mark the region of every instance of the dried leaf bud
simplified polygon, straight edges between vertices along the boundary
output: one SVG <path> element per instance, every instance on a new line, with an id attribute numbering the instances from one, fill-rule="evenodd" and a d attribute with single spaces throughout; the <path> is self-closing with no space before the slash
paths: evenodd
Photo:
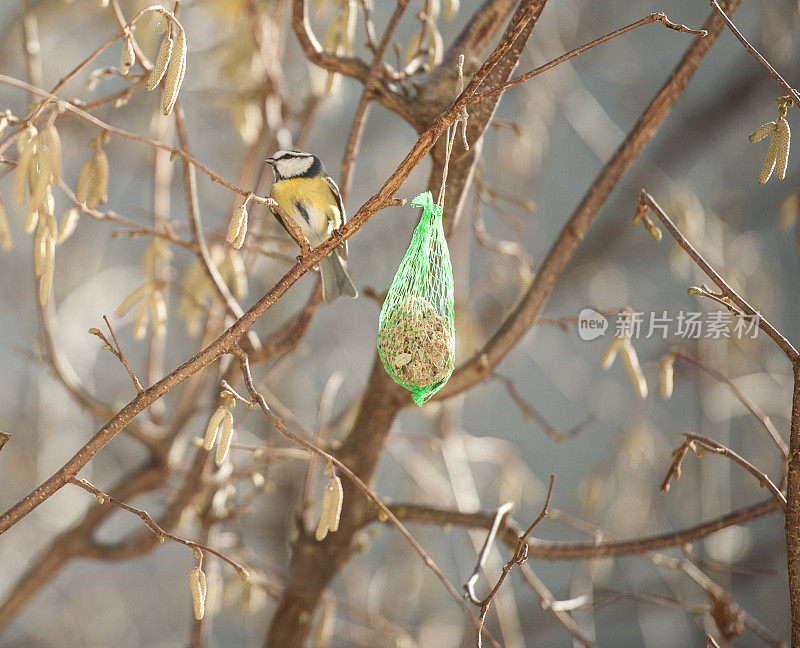
<path id="1" fill-rule="evenodd" d="M 212 415 L 206 428 L 203 446 L 205 450 L 210 451 L 213 447 L 216 440 L 219 427 L 228 410 L 226 406 L 219 406 Z"/>
<path id="2" fill-rule="evenodd" d="M 444 16 L 445 20 L 451 20 L 460 9 L 460 0 L 445 0 L 445 11 Z"/>
<path id="3" fill-rule="evenodd" d="M 338 530 L 343 500 L 343 490 L 341 481 L 338 476 L 332 476 L 323 496 L 322 507 L 319 523 L 315 534 L 316 540 L 321 541 L 326 537 L 329 531 L 334 532 Z"/>
<path id="4" fill-rule="evenodd" d="M 245 203 L 236 208 L 232 216 L 230 221 L 227 239 L 228 243 L 236 249 L 241 249 L 245 239 L 248 220 L 247 208 Z"/>
<path id="5" fill-rule="evenodd" d="M 13 247 L 13 241 L 10 230 L 5 208 L 2 202 L 0 202 L 0 247 L 5 251 L 10 251 Z"/>
<path id="6" fill-rule="evenodd" d="M 670 353 L 663 357 L 659 363 L 660 390 L 662 398 L 666 400 L 672 397 L 674 386 L 674 364 L 676 357 L 674 353 Z"/>
<path id="7" fill-rule="evenodd" d="M 93 160 L 89 193 L 86 203 L 89 209 L 95 209 L 98 204 L 107 202 L 107 197 L 109 173 L 109 164 L 108 159 L 104 151 L 98 147 Z"/>
<path id="8" fill-rule="evenodd" d="M 150 92 L 157 87 L 164 75 L 172 52 L 173 45 L 173 41 L 171 37 L 167 36 L 163 40 L 161 44 L 152 70 L 145 88 Z"/>
<path id="9" fill-rule="evenodd" d="M 43 137 L 51 156 L 51 173 L 53 182 L 57 183 L 61 180 L 62 174 L 62 166 L 61 164 L 62 150 L 60 137 L 53 123 L 50 123 L 43 133 Z"/>
<path id="10" fill-rule="evenodd" d="M 184 76 L 186 67 L 187 48 L 186 45 L 185 30 L 181 29 L 177 33 L 166 71 L 166 75 L 162 100 L 162 107 L 164 115 L 169 115 L 171 112 L 177 99 Z"/>
<path id="11" fill-rule="evenodd" d="M 80 172 L 76 192 L 76 199 L 79 203 L 84 204 L 86 203 L 88 197 L 92 179 L 93 171 L 93 160 L 89 159 L 83 166 Z"/>
<path id="12" fill-rule="evenodd" d="M 206 584 L 205 575 L 200 567 L 194 567 L 190 573 L 190 587 L 192 596 L 194 615 L 197 620 L 202 620 L 205 612 Z"/>
<path id="13" fill-rule="evenodd" d="M 227 457 L 231 445 L 233 430 L 233 417 L 230 411 L 226 409 L 225 415 L 222 420 L 219 445 L 218 443 L 215 459 L 217 465 L 221 465 Z"/>
<path id="14" fill-rule="evenodd" d="M 648 389 L 645 377 L 643 373 L 635 350 L 629 338 L 624 338 L 619 350 L 627 373 L 635 391 L 641 399 L 646 399 L 648 393 Z"/>
<path id="15" fill-rule="evenodd" d="M 121 75 L 126 76 L 135 62 L 135 56 L 132 37 L 130 35 L 126 34 L 118 68 Z"/>
<path id="16" fill-rule="evenodd" d="M 122 302 L 116 307 L 115 314 L 119 317 L 125 315 L 136 303 L 143 299 L 152 292 L 153 288 L 151 283 L 145 283 L 137 288 L 124 298 Z"/>
<path id="17" fill-rule="evenodd" d="M 75 230 L 79 220 L 80 212 L 75 206 L 67 211 L 62 220 L 58 230 L 56 241 L 57 244 L 61 244 L 71 236 Z"/>

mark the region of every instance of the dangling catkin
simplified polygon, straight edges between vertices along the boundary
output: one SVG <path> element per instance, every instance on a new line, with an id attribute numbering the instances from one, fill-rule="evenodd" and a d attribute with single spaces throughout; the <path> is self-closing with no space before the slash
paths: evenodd
<path id="1" fill-rule="evenodd" d="M 77 208 L 73 207 L 67 211 L 62 220 L 57 233 L 56 243 L 61 244 L 71 236 L 75 230 L 79 219 L 80 213 Z"/>
<path id="2" fill-rule="evenodd" d="M 93 171 L 93 160 L 89 159 L 83 166 L 80 172 L 76 192 L 76 200 L 82 204 L 86 204 L 92 179 Z"/>
<path id="3" fill-rule="evenodd" d="M 44 246 L 44 265 L 39 285 L 39 300 L 41 305 L 44 306 L 48 303 L 50 291 L 52 285 L 54 270 L 55 239 L 48 234 L 45 235 Z"/>
<path id="4" fill-rule="evenodd" d="M 31 162 L 31 171 L 35 171 L 35 175 L 31 184 L 30 191 L 29 212 L 38 210 L 42 205 L 47 189 L 51 182 L 52 158 L 51 152 L 44 149 L 39 149 Z"/>
<path id="5" fill-rule="evenodd" d="M 154 90 L 158 85 L 163 77 L 172 52 L 173 45 L 173 41 L 171 37 L 167 36 L 161 43 L 153 69 L 150 74 L 145 88 L 149 91 Z"/>
<path id="6" fill-rule="evenodd" d="M 169 20 L 166 15 L 162 14 L 161 18 L 157 24 L 155 28 L 155 33 L 164 33 L 169 26 Z"/>
<path id="7" fill-rule="evenodd" d="M 200 567 L 194 567 L 190 573 L 190 586 L 192 597 L 194 615 L 197 620 L 202 620 L 204 615 L 205 608 L 206 586 L 206 582 L 205 575 Z"/>
<path id="8" fill-rule="evenodd" d="M 215 459 L 217 465 L 221 465 L 227 457 L 231 445 L 233 430 L 233 418 L 231 412 L 227 411 L 222 421 L 220 438 Z"/>
<path id="9" fill-rule="evenodd" d="M 212 449 L 217 437 L 219 426 L 228 411 L 228 407 L 224 405 L 217 408 L 210 419 L 206 429 L 203 446 L 205 450 L 209 451 Z"/>
<path id="10" fill-rule="evenodd" d="M 245 239 L 248 221 L 247 205 L 243 204 L 235 209 L 230 222 L 227 239 L 228 243 L 236 249 L 240 249 Z"/>
<path id="11" fill-rule="evenodd" d="M 144 338 L 147 330 L 147 326 L 150 316 L 150 305 L 153 298 L 153 294 L 151 291 L 144 300 L 143 299 L 140 305 L 134 322 L 133 335 L 135 339 L 140 340 Z"/>
<path id="12" fill-rule="evenodd" d="M 44 241 L 46 233 L 46 229 L 44 219 L 40 219 L 34 235 L 33 244 L 33 274 L 35 279 L 40 279 L 42 275 L 44 264 L 45 248 Z"/>
<path id="13" fill-rule="evenodd" d="M 185 31 L 182 29 L 177 33 L 170 57 L 166 72 L 166 77 L 164 85 L 164 93 L 162 99 L 162 107 L 164 115 L 169 115 L 174 107 L 185 74 L 187 50 L 186 44 Z"/>
<path id="14" fill-rule="evenodd" d="M 17 202 L 21 205 L 25 204 L 26 200 L 26 194 L 25 189 L 32 159 L 36 150 L 37 141 L 35 137 L 30 137 L 28 142 L 21 151 L 18 158 L 15 179 L 15 195 Z"/>
<path id="15" fill-rule="evenodd" d="M 674 388 L 674 363 L 676 357 L 674 353 L 669 353 L 660 360 L 659 365 L 659 379 L 661 396 L 664 400 L 671 398 Z"/>
<path id="16" fill-rule="evenodd" d="M 341 479 L 337 476 L 333 474 L 323 496 L 322 507 L 319 523 L 315 533 L 315 537 L 318 541 L 322 541 L 327 535 L 329 531 L 334 533 L 338 530 L 343 500 L 343 491 Z"/>
<path id="17" fill-rule="evenodd" d="M 54 125 L 50 124 L 43 132 L 43 136 L 51 157 L 51 172 L 53 183 L 58 183 L 61 179 L 62 175 L 61 156 L 61 144 L 60 137 Z"/>
<path id="18" fill-rule="evenodd" d="M 0 200 L 0 247 L 5 251 L 10 251 L 13 247 L 13 240 L 10 231 L 5 208 L 2 202 Z"/>
<path id="19" fill-rule="evenodd" d="M 109 164 L 108 159 L 104 151 L 98 147 L 93 160 L 91 174 L 89 192 L 86 203 L 89 209 L 95 209 L 98 204 L 107 202 L 107 196 L 109 173 Z"/>

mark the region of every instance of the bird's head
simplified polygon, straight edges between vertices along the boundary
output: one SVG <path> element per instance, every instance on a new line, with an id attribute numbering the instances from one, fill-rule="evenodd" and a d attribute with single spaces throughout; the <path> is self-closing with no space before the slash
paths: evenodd
<path id="1" fill-rule="evenodd" d="M 291 149 L 278 151 L 265 160 L 273 169 L 276 181 L 300 177 L 313 177 L 321 174 L 324 175 L 324 169 L 320 160 L 315 156 L 306 152 Z"/>

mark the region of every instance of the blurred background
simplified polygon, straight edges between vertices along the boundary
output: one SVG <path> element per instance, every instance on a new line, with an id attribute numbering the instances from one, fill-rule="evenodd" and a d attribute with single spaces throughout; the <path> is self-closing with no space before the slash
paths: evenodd
<path id="1" fill-rule="evenodd" d="M 688 363 L 676 362 L 675 395 L 667 402 L 658 397 L 658 360 L 676 345 L 729 376 L 772 420 L 787 441 L 792 379 L 790 366 L 770 339 L 634 339 L 650 394 L 640 400 L 619 361 L 604 373 L 598 362 L 614 329 L 613 316 L 609 334 L 591 342 L 580 339 L 573 326 L 536 325 L 497 369 L 502 378 L 492 378 L 447 403 L 404 410 L 396 421 L 381 461 L 376 489 L 387 500 L 487 511 L 512 500 L 514 520 L 527 527 L 542 505 L 550 472 L 557 474 L 552 507 L 624 538 L 669 532 L 762 500 L 767 495 L 746 472 L 721 457 L 686 458 L 682 479 L 666 494 L 658 490 L 685 432 L 704 434 L 733 448 L 779 482 L 782 460 L 762 428 L 726 388 Z M 559 282 L 543 316 L 573 319 L 583 307 L 669 314 L 718 311 L 717 305 L 685 293 L 705 279 L 667 235 L 659 244 L 631 223 L 640 188 L 647 188 L 719 271 L 792 341 L 798 338 L 797 162 L 791 156 L 786 180 L 755 183 L 767 145 L 746 140 L 758 125 L 774 119 L 779 88 L 729 34 L 723 33 L 651 143 L 612 194 Z M 496 330 L 592 181 L 691 43 L 692 37 L 652 25 L 615 39 L 505 94 L 485 139 L 477 181 L 450 241 L 456 281 L 458 361 L 468 358 Z M 261 13 L 266 2 L 196 0 L 182 3 L 179 15 L 188 33 L 188 66 L 181 97 L 193 155 L 221 176 L 238 184 L 245 149 L 266 157 L 270 143 L 291 145 L 315 78 L 287 27 L 288 13 L 262 33 L 287 42 L 283 62 L 263 61 L 253 50 L 250 7 Z M 192 616 L 187 576 L 194 562 L 187 548 L 168 542 L 137 558 L 116 562 L 76 559 L 65 562 L 0 632 L 0 646 L 182 646 L 188 643 Z M 11 175 L 0 180 L 15 247 L 0 255 L 0 430 L 13 435 L 0 456 L 0 508 L 5 510 L 58 468 L 103 424 L 72 399 L 46 361 L 23 209 L 14 203 Z M 350 243 L 349 268 L 362 297 L 321 307 L 297 348 L 258 367 L 257 380 L 304 426 L 316 430 L 324 390 L 330 410 L 322 422 L 328 441 L 345 436 L 374 358 L 379 304 L 364 293 L 387 290 L 419 215 L 413 208 L 381 211 Z M 474 632 L 443 588 L 391 526 L 377 525 L 364 536 L 364 547 L 335 581 L 325 614 L 329 633 L 318 646 L 474 646 Z M 209 530 L 208 544 L 245 558 L 265 573 L 260 585 L 244 586 L 230 567 L 210 558 L 207 645 L 262 646 L 287 564 L 308 461 L 286 460 L 257 464 L 266 484 L 238 481 L 234 489 L 220 489 L 217 505 L 247 510 Z M 612 560 L 529 563 L 557 600 L 586 596 L 587 604 L 572 614 L 579 629 L 601 646 L 704 646 L 706 632 L 716 633 L 706 592 L 681 571 L 657 567 L 644 556 Z M 74 235 L 56 250 L 52 341 L 86 392 L 116 411 L 134 396 L 127 374 L 88 331 L 144 281 L 141 257 L 151 239 L 127 234 L 124 226 L 83 216 Z M 693 544 L 693 558 L 755 571 L 706 570 L 768 632 L 766 640 L 748 628 L 732 645 L 759 646 L 788 637 L 789 621 L 782 517 L 773 514 Z M 111 12 L 93 0 L 4 2 L 0 8 L 0 71 L 20 79 L 28 78 L 21 33 L 26 8 L 37 22 L 43 83 L 46 89 L 117 31 Z M 699 28 L 711 11 L 704 0 L 562 0 L 548 3 L 520 62 L 521 72 L 656 10 L 678 22 Z M 81 489 L 66 487 L 12 529 L 0 542 L 0 599 L 13 594 L 24 571 L 97 502 Z M 511 574 L 488 617 L 488 627 L 506 648 L 571 646 L 573 639 L 516 573 Z M 403 120 L 375 103 L 366 128 L 346 206 L 351 214 L 377 190 L 417 137 Z M 115 136 L 105 148 L 112 164 L 107 208 L 145 227 L 153 225 L 153 149 Z M 792 80 L 800 20 L 796 1 L 745 2 L 734 20 L 773 65 Z M 331 94 L 320 95 L 303 147 L 319 155 L 337 180 L 361 85 L 343 78 Z M 251 249 L 245 309 L 263 295 L 292 264 L 296 249 L 263 208 L 251 209 L 250 220 L 262 234 L 261 255 Z M 457 588 L 470 577 L 484 532 L 412 523 L 411 530 Z M 195 255 L 173 244 L 166 291 L 169 307 L 163 366 L 169 372 L 196 351 L 201 338 L 189 333 L 178 308 Z M 171 500 L 217 400 L 211 382 L 199 394 L 171 452 L 178 468 L 163 487 L 131 502 L 156 516 Z M 126 105 L 99 107 L 99 118 L 132 132 L 166 141 L 172 128 L 160 116 L 160 95 L 137 90 Z M 80 474 L 103 490 L 146 457 L 140 444 L 121 433 Z M 284 123 L 254 144 L 265 118 L 256 88 L 267 64 L 282 66 L 288 107 Z M 59 119 L 66 183 L 73 187 L 98 129 L 72 116 Z M 223 243 L 235 196 L 200 174 L 198 191 L 203 222 L 213 243 Z M 118 65 L 118 41 L 61 93 L 87 102 L 127 86 L 113 73 L 86 87 L 93 70 Z M 304 307 L 317 281 L 312 274 L 301 279 L 254 328 L 264 337 Z M 283 445 L 261 416 L 238 407 L 236 443 L 244 446 Z M 147 380 L 148 339 L 134 340 L 132 313 L 111 321 L 140 378 Z M 178 236 L 189 236 L 179 160 L 174 166 L 168 216 Z M 119 510 L 98 529 L 98 541 L 113 542 L 140 530 L 141 520 Z M 538 538 L 576 543 L 592 539 L 557 516 L 536 527 Z M 449 44 L 480 4 L 465 0 L 452 20 L 437 20 L 445 42 Z M 32 99 L 23 91 L 0 85 L 0 107 L 25 116 Z M 510 552 L 501 545 L 491 555 L 478 592 L 487 591 Z M 403 51 L 419 27 L 415 0 L 395 35 Z M 427 187 L 428 161 L 406 181 L 398 196 L 409 199 Z M 136 38 L 151 58 L 159 42 L 150 17 L 139 24 Z M 320 39 L 336 10 L 336 3 L 317 3 L 311 20 Z M 232 453 L 233 471 L 256 471 L 253 453 L 241 448 Z M 380 33 L 395 3 L 376 1 L 372 12 Z M 175 533 L 197 538 L 198 527 L 190 510 Z M 368 56 L 360 13 L 354 42 L 357 55 Z M 149 3 L 120 0 L 127 18 Z M 163 417 L 178 405 L 180 389 L 164 399 Z M 57 191 L 57 217 L 71 205 Z M 498 255 L 494 240 L 515 242 Z M 326 478 L 319 476 L 312 486 L 320 496 Z M 266 173 L 258 187 L 265 194 L 272 179 Z"/>

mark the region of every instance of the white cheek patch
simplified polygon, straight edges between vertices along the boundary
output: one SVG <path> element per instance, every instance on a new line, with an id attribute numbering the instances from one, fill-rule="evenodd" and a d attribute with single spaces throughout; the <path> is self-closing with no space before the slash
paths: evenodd
<path id="1" fill-rule="evenodd" d="M 282 160 L 278 160 L 277 164 L 281 175 L 288 178 L 299 176 L 306 172 L 313 164 L 313 158 L 309 156 L 307 157 L 302 157 L 289 158 Z"/>

